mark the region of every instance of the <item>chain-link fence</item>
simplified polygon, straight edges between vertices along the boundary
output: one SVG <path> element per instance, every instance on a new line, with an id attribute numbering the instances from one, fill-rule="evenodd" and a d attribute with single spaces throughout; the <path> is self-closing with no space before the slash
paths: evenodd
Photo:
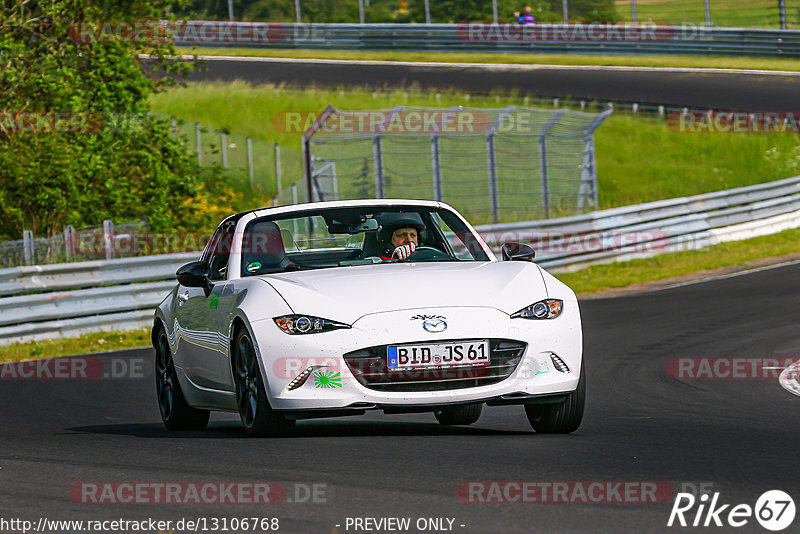
<path id="1" fill-rule="evenodd" d="M 149 226 L 145 221 L 120 223 L 105 220 L 102 226 L 83 227 L 76 229 L 72 226 L 64 226 L 64 232 L 51 237 L 35 237 L 31 230 L 23 230 L 23 240 L 0 242 L 0 268 L 5 268 L 26 265 L 38 265 L 96 260 L 145 255 L 153 252 L 152 239 L 147 236 Z"/>
<path id="2" fill-rule="evenodd" d="M 202 165 L 216 163 L 222 166 L 231 177 L 242 186 L 247 186 L 263 194 L 274 196 L 276 192 L 282 190 L 284 178 L 290 183 L 302 174 L 302 158 L 299 150 L 245 136 L 211 128 L 195 122 L 172 118 L 171 122 L 174 135 L 181 135 Z"/>
<path id="3" fill-rule="evenodd" d="M 452 205 L 476 223 L 538 219 L 576 214 L 597 208 L 597 181 L 593 133 L 612 112 L 589 113 L 562 109 L 553 110 L 511 106 L 494 109 L 456 107 L 444 109 L 397 106 L 390 110 L 366 111 L 339 111 L 332 107 L 327 108 L 303 137 L 306 162 L 306 198 L 297 189 L 291 201 L 337 200 L 363 198 L 408 198 L 440 200 Z M 279 195 L 287 201 L 287 191 Z"/>

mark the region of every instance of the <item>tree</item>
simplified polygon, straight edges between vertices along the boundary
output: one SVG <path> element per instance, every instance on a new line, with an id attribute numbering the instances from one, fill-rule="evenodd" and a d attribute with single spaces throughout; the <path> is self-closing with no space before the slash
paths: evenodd
<path id="1" fill-rule="evenodd" d="M 200 169 L 179 140 L 170 137 L 166 123 L 149 117 L 148 96 L 163 89 L 188 72 L 187 65 L 174 59 L 175 49 L 160 21 L 171 2 L 143 0 L 111 0 L 101 4 L 86 0 L 0 0 L 0 92 L 4 97 L 0 110 L 0 238 L 19 239 L 24 228 L 32 229 L 35 235 L 53 235 L 62 231 L 63 224 L 83 225 L 100 223 L 103 219 L 136 220 L 144 215 L 154 230 L 172 229 L 203 217 L 183 202 L 197 194 L 203 172 L 216 172 Z M 140 52 L 152 58 L 145 67 L 139 59 Z M 137 36 L 133 28 L 143 30 Z"/>

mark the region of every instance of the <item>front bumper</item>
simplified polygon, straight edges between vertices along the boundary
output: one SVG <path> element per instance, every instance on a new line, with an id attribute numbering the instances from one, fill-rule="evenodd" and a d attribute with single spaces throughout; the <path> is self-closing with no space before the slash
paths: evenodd
<path id="1" fill-rule="evenodd" d="M 562 316 L 552 320 L 511 319 L 506 313 L 491 308 L 442 308 L 406 310 L 367 315 L 355 322 L 353 328 L 317 334 L 291 336 L 280 331 L 271 320 L 260 321 L 253 324 L 271 405 L 276 410 L 323 416 L 357 414 L 369 409 L 382 409 L 386 411 L 429 411 L 439 406 L 472 402 L 486 402 L 490 404 L 514 404 L 538 402 L 559 402 L 563 395 L 575 390 L 578 383 L 582 352 L 581 324 L 577 302 L 565 301 Z M 344 358 L 344 354 L 379 345 L 451 341 L 450 340 L 500 339 L 517 341 L 526 345 L 519 362 L 508 377 L 490 384 L 434 391 L 383 391 L 365 387 L 351 372 Z M 445 316 L 448 326 L 446 332 L 428 333 L 421 328 L 422 321 L 411 318 L 420 315 Z M 294 379 L 309 367 L 313 368 L 304 384 L 296 389 L 287 388 Z M 570 369 L 561 373 L 553 364 L 552 354 L 557 355 Z"/>

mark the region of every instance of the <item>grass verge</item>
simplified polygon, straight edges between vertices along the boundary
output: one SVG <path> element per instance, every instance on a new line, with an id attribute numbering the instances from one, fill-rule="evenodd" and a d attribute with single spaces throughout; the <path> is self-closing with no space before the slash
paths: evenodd
<path id="1" fill-rule="evenodd" d="M 727 242 L 697 250 L 658 255 L 650 258 L 594 266 L 571 273 L 560 273 L 555 275 L 579 294 L 588 294 L 661 280 L 669 279 L 691 274 L 699 274 L 725 267 L 735 267 L 748 268 L 748 263 L 766 258 L 776 258 L 800 252 L 800 228 L 788 230 L 775 234 L 738 241 Z"/>
<path id="2" fill-rule="evenodd" d="M 701 274 L 725 267 L 749 268 L 748 262 L 784 256 L 800 251 L 800 229 L 792 229 L 776 234 L 733 242 L 724 243 L 699 250 L 660 255 L 652 258 L 594 266 L 574 273 L 560 273 L 555 275 L 575 290 L 579 295 L 584 296 L 604 291 L 692 274 Z M 76 338 L 68 338 L 16 344 L 0 348 L 0 362 L 83 354 L 150 346 L 150 329 L 122 332 L 106 332 L 89 334 Z"/>
<path id="3" fill-rule="evenodd" d="M 693 68 L 713 68 L 767 70 L 800 71 L 800 59 L 764 58 L 751 58 L 716 56 L 605 55 L 568 54 L 504 53 L 478 52 L 426 52 L 323 50 L 287 50 L 267 48 L 228 48 L 196 47 L 194 48 L 178 48 L 179 53 L 213 56 L 264 57 L 310 59 L 329 59 L 416 62 L 437 62 L 539 65 L 626 66 Z"/>
<path id="4" fill-rule="evenodd" d="M 72 338 L 62 338 L 13 344 L 0 347 L 0 362 L 6 362 L 87 354 L 150 346 L 150 328 L 136 330 L 99 332 L 87 334 Z"/>

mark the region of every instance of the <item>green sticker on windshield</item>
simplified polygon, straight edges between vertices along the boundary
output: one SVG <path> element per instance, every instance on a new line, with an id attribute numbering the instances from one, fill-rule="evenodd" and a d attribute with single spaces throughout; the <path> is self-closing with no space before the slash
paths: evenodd
<path id="1" fill-rule="evenodd" d="M 246 267 L 247 272 L 253 272 L 258 270 L 262 267 L 260 262 L 250 262 Z"/>

